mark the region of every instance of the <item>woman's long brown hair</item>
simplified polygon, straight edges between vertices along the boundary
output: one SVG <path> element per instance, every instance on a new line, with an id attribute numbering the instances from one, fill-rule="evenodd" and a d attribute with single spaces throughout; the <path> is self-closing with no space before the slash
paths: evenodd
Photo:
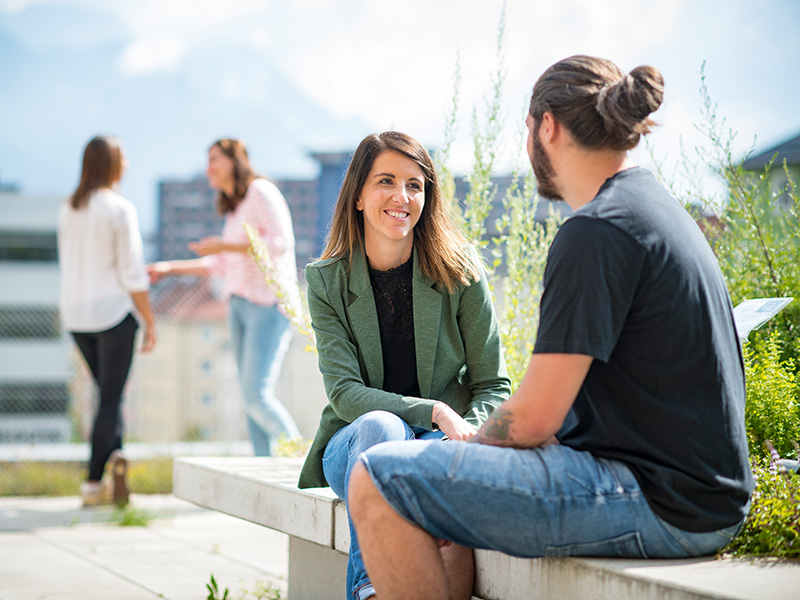
<path id="1" fill-rule="evenodd" d="M 86 206 L 92 193 L 99 188 L 110 188 L 120 180 L 123 168 L 123 155 L 120 141 L 116 138 L 109 136 L 96 136 L 87 145 L 84 152 L 81 177 L 78 187 L 70 197 L 69 202 L 71 207 L 77 210 Z"/>
<path id="2" fill-rule="evenodd" d="M 406 156 L 420 166 L 425 176 L 425 204 L 414 230 L 414 245 L 418 253 L 421 273 L 431 278 L 452 294 L 459 282 L 465 284 L 480 280 L 479 258 L 453 220 L 448 203 L 439 184 L 431 157 L 421 144 L 409 136 L 399 132 L 391 131 L 370 135 L 362 140 L 354 154 L 347 172 L 338 198 L 326 244 L 320 259 L 352 257 L 354 251 L 363 251 L 364 222 L 362 212 L 356 209 L 356 202 L 377 156 L 386 151 L 396 151 Z"/>
<path id="3" fill-rule="evenodd" d="M 220 190 L 217 197 L 217 211 L 222 215 L 233 212 L 243 199 L 249 186 L 257 177 L 250 164 L 247 151 L 243 142 L 237 139 L 224 138 L 213 143 L 209 149 L 217 146 L 222 153 L 233 161 L 234 167 L 233 172 L 234 186 L 233 193 L 229 195 Z"/>

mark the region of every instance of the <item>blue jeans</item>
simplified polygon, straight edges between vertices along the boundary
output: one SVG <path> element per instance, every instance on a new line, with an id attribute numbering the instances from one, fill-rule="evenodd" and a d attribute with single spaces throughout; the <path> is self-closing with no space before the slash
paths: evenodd
<path id="1" fill-rule="evenodd" d="M 383 411 L 373 411 L 363 415 L 341 429 L 331 438 L 326 447 L 323 458 L 323 472 L 330 486 L 340 499 L 346 500 L 350 473 L 359 455 L 367 449 L 382 442 L 441 438 L 443 434 L 439 431 L 434 432 L 411 427 L 399 417 L 391 413 Z M 363 600 L 375 594 L 374 588 L 368 579 L 352 522 L 349 520 L 350 536 L 350 545 L 347 570 L 346 585 L 348 595 L 356 600 Z"/>
<path id="2" fill-rule="evenodd" d="M 738 530 L 740 524 L 707 533 L 686 532 L 666 523 L 652 511 L 633 473 L 621 462 L 594 457 L 589 453 L 558 445 L 534 449 L 518 450 L 464 442 L 433 444 L 420 442 L 413 444 L 383 444 L 359 456 L 382 495 L 400 515 L 436 537 L 450 540 L 467 547 L 492 549 L 520 557 L 563 556 L 598 556 L 640 558 L 671 558 L 700 556 L 714 553 L 728 542 Z"/>
<path id="3" fill-rule="evenodd" d="M 278 436 L 284 432 L 290 439 L 300 435 L 297 427 L 288 411 L 276 398 L 275 389 L 283 360 L 291 337 L 289 320 L 280 313 L 277 306 L 264 306 L 255 304 L 239 296 L 232 296 L 230 303 L 230 316 L 231 341 L 236 362 L 241 390 L 244 400 L 248 428 L 255 456 L 269 456 L 275 454 Z"/>

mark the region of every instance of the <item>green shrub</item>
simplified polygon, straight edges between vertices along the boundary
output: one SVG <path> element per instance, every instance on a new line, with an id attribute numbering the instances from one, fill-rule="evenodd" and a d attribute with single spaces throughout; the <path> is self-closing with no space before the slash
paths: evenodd
<path id="1" fill-rule="evenodd" d="M 793 449 L 795 444 L 800 438 L 800 405 L 798 401 L 798 381 L 792 359 L 780 360 L 778 333 L 774 331 L 761 346 L 758 352 L 747 343 L 744 348 L 746 370 L 747 396 L 745 419 L 751 457 L 770 455 L 765 442 L 770 441 L 780 456 L 787 456 Z"/>
<path id="2" fill-rule="evenodd" d="M 736 556 L 765 556 L 796 559 L 800 557 L 800 477 L 784 471 L 776 466 L 773 455 L 772 459 L 760 458 L 754 461 L 753 468 L 756 485 L 749 514 L 741 531 L 723 551 Z"/>

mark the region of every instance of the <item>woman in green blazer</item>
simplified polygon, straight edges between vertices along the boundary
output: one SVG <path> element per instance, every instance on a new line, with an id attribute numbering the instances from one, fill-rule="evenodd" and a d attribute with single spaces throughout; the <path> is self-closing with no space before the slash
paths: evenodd
<path id="1" fill-rule="evenodd" d="M 383 441 L 422 439 L 467 440 L 511 391 L 501 352 L 499 331 L 485 275 L 476 251 L 469 245 L 451 219 L 429 154 L 416 140 L 395 131 L 366 137 L 356 150 L 347 173 L 336 206 L 327 246 L 320 260 L 306 267 L 310 313 L 316 336 L 320 367 L 329 401 L 322 414 L 320 425 L 300 476 L 300 488 L 330 485 L 340 498 L 346 499 L 349 474 L 357 456 L 369 447 Z M 448 544 L 441 549 L 462 597 L 471 597 L 473 565 L 471 550 Z M 347 575 L 347 594 L 356 600 L 365 600 L 375 594 L 363 565 L 353 526 Z"/>

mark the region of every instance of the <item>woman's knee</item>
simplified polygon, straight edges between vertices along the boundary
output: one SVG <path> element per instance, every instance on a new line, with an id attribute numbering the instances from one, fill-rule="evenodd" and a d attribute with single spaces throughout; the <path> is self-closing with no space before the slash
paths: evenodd
<path id="1" fill-rule="evenodd" d="M 410 428 L 403 419 L 392 413 L 385 411 L 372 411 L 360 416 L 353 424 L 357 427 L 359 446 L 368 447 L 386 441 L 395 441 L 409 439 L 413 434 Z"/>

